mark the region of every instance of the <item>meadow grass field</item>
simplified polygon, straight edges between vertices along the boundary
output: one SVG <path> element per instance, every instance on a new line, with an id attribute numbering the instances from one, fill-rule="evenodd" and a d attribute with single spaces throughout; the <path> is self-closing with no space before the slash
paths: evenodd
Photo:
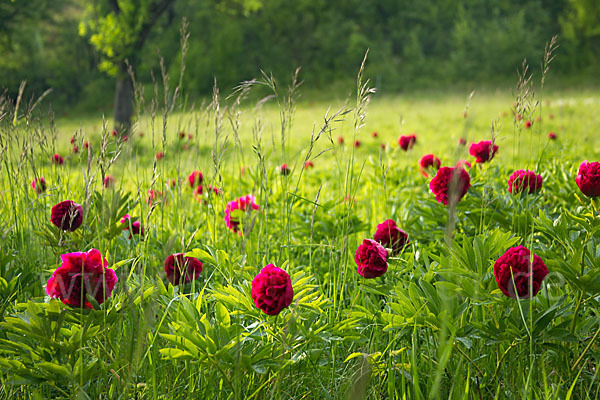
<path id="1" fill-rule="evenodd" d="M 361 84 L 348 97 L 314 102 L 302 97 L 302 88 L 244 99 L 250 85 L 228 97 L 224 94 L 197 105 L 173 106 L 157 95 L 143 109 L 126 138 L 100 117 L 51 119 L 40 105 L 33 112 L 1 102 L 0 247 L 0 398 L 297 399 L 440 399 L 566 399 L 599 398 L 600 266 L 599 201 L 581 191 L 576 179 L 582 161 L 599 161 L 600 94 L 596 91 L 543 91 L 527 84 L 494 92 L 377 95 Z M 444 168 L 419 169 L 419 160 L 428 153 L 440 158 L 442 167 L 462 167 L 470 180 L 463 198 L 449 179 L 447 204 L 437 200 L 429 185 Z M 530 190 L 508 190 L 508 178 L 517 170 L 534 170 L 544 182 Z M 517 261 L 503 284 L 494 271 L 499 259 L 519 245 L 532 251 Z M 368 241 L 388 218 L 407 234 L 408 243 Z M 499 149 L 487 162 L 475 162 L 470 145 L 491 140 Z M 82 206 L 51 222 L 52 206 L 69 199 Z M 416 134 L 415 143 L 402 150 L 399 137 Z M 182 254 L 203 264 L 195 264 L 169 255 Z M 539 276 L 540 259 L 547 271 Z"/>

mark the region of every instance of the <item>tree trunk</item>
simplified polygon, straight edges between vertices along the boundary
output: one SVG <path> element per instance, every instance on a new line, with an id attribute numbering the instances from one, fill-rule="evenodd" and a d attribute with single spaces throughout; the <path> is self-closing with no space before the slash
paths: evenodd
<path id="1" fill-rule="evenodd" d="M 115 129 L 122 135 L 127 134 L 131 126 L 131 121 L 134 110 L 134 93 L 132 80 L 128 73 L 126 64 L 123 62 L 119 67 L 119 71 L 117 75 L 114 106 Z"/>

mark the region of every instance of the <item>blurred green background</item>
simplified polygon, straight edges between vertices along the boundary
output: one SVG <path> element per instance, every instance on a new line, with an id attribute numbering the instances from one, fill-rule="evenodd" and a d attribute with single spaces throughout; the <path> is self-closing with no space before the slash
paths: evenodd
<path id="1" fill-rule="evenodd" d="M 112 112 L 115 89 L 116 66 L 123 57 L 135 58 L 136 78 L 145 85 L 152 85 L 152 73 L 159 82 L 161 78 L 159 62 L 161 55 L 171 78 L 178 80 L 181 54 L 180 33 L 182 17 L 188 18 L 190 35 L 184 83 L 185 93 L 193 99 L 209 95 L 215 78 L 224 93 L 241 81 L 259 76 L 261 69 L 272 73 L 284 84 L 298 65 L 308 98 L 349 92 L 366 48 L 371 48 L 366 73 L 380 93 L 420 90 L 469 90 L 475 87 L 512 87 L 522 61 L 526 57 L 533 73 L 539 73 L 545 44 L 557 33 L 559 45 L 551 70 L 550 84 L 559 87 L 582 87 L 594 84 L 600 70 L 600 2 L 593 0 L 330 0 L 170 0 L 138 48 L 119 49 L 116 43 L 126 42 L 129 28 L 134 31 L 150 18 L 152 9 L 162 2 L 149 0 L 0 0 L 0 87 L 5 88 L 9 97 L 16 98 L 21 80 L 27 80 L 25 96 L 38 95 L 48 88 L 54 88 L 48 100 L 59 114 Z M 117 5 L 129 19 L 110 20 L 111 5 Z"/>

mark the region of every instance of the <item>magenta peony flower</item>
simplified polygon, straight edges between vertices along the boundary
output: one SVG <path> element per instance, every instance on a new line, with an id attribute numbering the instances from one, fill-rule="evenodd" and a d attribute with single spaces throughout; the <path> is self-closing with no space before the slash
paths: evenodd
<path id="1" fill-rule="evenodd" d="M 354 145 L 355 148 L 359 148 L 361 144 L 362 143 L 358 140 L 355 140 Z"/>
<path id="2" fill-rule="evenodd" d="M 466 139 L 461 137 L 460 139 L 459 137 L 458 144 L 461 146 L 465 146 L 467 143 Z"/>
<path id="3" fill-rule="evenodd" d="M 373 133 L 371 134 L 373 138 L 377 138 L 378 136 L 378 132 L 374 131 L 375 132 L 371 132 Z"/>
<path id="4" fill-rule="evenodd" d="M 556 140 L 557 138 L 557 136 L 555 132 L 549 132 L 548 134 L 548 138 L 551 140 Z"/>
<path id="5" fill-rule="evenodd" d="M 542 282 L 548 273 L 548 269 L 540 257 L 536 255 L 531 256 L 530 250 L 523 246 L 516 246 L 508 249 L 494 264 L 494 275 L 499 288 L 507 297 L 516 298 L 528 298 L 537 294 L 541 286 Z M 530 285 L 532 290 L 530 291 Z"/>
<path id="6" fill-rule="evenodd" d="M 54 298 L 58 298 L 65 304 L 75 307 L 92 308 L 92 306 L 87 299 L 87 295 L 94 297 L 98 304 L 102 304 L 111 295 L 117 281 L 117 277 L 113 269 L 108 268 L 108 264 L 97 249 L 92 249 L 87 252 L 78 252 L 61 255 L 62 265 L 53 273 L 46 286 L 46 291 L 47 295 Z"/>
<path id="7" fill-rule="evenodd" d="M 179 133 L 179 138 L 181 139 L 185 139 L 186 135 L 186 133 L 182 131 L 182 132 Z"/>
<path id="8" fill-rule="evenodd" d="M 157 159 L 155 160 L 160 160 L 164 158 L 164 152 L 157 152 L 155 158 Z"/>
<path id="9" fill-rule="evenodd" d="M 532 124 L 532 122 L 530 121 L 526 121 L 525 124 L 525 128 L 527 129 L 531 128 Z"/>
<path id="10" fill-rule="evenodd" d="M 285 271 L 277 267 L 272 264 L 268 264 L 256 275 L 251 284 L 251 296 L 256 307 L 268 315 L 276 315 L 291 304 L 294 293 L 289 274 Z"/>
<path id="11" fill-rule="evenodd" d="M 427 154 L 420 159 L 419 164 L 419 168 L 420 172 L 424 177 L 428 177 L 429 176 L 427 172 L 427 170 L 431 168 L 432 167 L 436 169 L 436 170 L 440 168 L 441 164 L 441 163 L 440 159 L 436 157 L 432 154 Z"/>
<path id="12" fill-rule="evenodd" d="M 194 171 L 188 176 L 188 180 L 190 187 L 194 188 L 196 187 L 203 182 L 203 174 L 199 171 Z"/>
<path id="13" fill-rule="evenodd" d="M 343 136 L 339 136 L 338 139 L 338 144 L 343 145 L 344 143 L 344 138 Z"/>
<path id="14" fill-rule="evenodd" d="M 281 165 L 279 169 L 280 169 L 280 171 L 281 175 L 286 176 L 290 174 L 291 172 L 291 170 L 288 165 L 284 163 L 284 164 Z"/>
<path id="15" fill-rule="evenodd" d="M 55 153 L 52 157 L 52 162 L 55 164 L 59 165 L 63 165 L 64 161 L 63 157 L 61 156 L 57 153 Z"/>
<path id="16" fill-rule="evenodd" d="M 89 141 L 85 141 L 84 144 L 84 148 L 87 149 L 89 148 Z"/>
<path id="17" fill-rule="evenodd" d="M 307 160 L 304 164 L 304 168 L 306 169 L 310 169 L 314 167 L 314 163 L 310 160 Z"/>
<path id="18" fill-rule="evenodd" d="M 31 184 L 36 193 L 39 194 L 43 193 L 46 189 L 47 185 L 45 180 L 44 177 L 41 177 L 33 179 Z"/>
<path id="19" fill-rule="evenodd" d="M 241 215 L 238 214 L 254 209 L 255 210 L 259 209 L 259 207 L 256 203 L 256 199 L 254 195 L 249 194 L 239 198 L 228 203 L 225 212 L 225 222 L 227 227 L 234 232 L 238 233 L 239 236 L 242 236 L 242 232 L 239 228 Z"/>
<path id="20" fill-rule="evenodd" d="M 414 134 L 409 134 L 411 135 L 404 136 L 404 135 L 399 138 L 398 143 L 401 148 L 405 151 L 406 151 L 413 148 L 413 147 L 416 142 L 416 135 Z"/>
<path id="21" fill-rule="evenodd" d="M 74 144 L 76 140 L 75 136 L 72 136 L 70 139 L 70 144 Z"/>
<path id="22" fill-rule="evenodd" d="M 576 184 L 580 189 L 583 194 L 589 197 L 596 197 L 600 196 L 600 162 L 593 162 L 589 163 L 585 161 L 580 165 L 576 179 Z"/>
<path id="23" fill-rule="evenodd" d="M 111 134 L 112 134 L 113 137 L 115 137 L 119 134 L 118 133 L 116 129 L 113 129 Z"/>
<path id="24" fill-rule="evenodd" d="M 51 210 L 51 222 L 60 229 L 67 231 L 73 231 L 81 225 L 83 220 L 83 209 L 80 205 L 70 200 L 65 200 L 53 206 Z"/>
<path id="25" fill-rule="evenodd" d="M 198 278 L 203 269 L 203 263 L 196 258 L 190 257 L 184 257 L 183 253 L 171 254 L 165 259 L 164 268 L 167 278 L 173 285 L 178 285 L 188 283 Z"/>
<path id="26" fill-rule="evenodd" d="M 470 175 L 461 167 L 443 167 L 438 170 L 436 175 L 429 184 L 430 189 L 435 195 L 436 200 L 444 205 L 448 205 L 449 199 L 451 202 L 458 203 L 463 198 L 470 186 Z"/>
<path id="27" fill-rule="evenodd" d="M 130 220 L 131 218 L 129 214 L 125 214 L 120 221 L 124 226 L 123 230 L 126 231 L 130 231 L 129 235 L 129 239 L 132 239 L 133 235 L 139 235 L 143 237 L 144 236 L 144 232 L 143 227 L 140 221 L 132 221 L 131 224 L 131 230 L 130 227 Z"/>
<path id="28" fill-rule="evenodd" d="M 106 175 L 103 182 L 103 186 L 106 188 L 110 188 L 114 187 L 115 179 L 114 177 L 110 175 Z"/>
<path id="29" fill-rule="evenodd" d="M 482 142 L 472 144 L 469 151 L 470 155 L 476 157 L 476 163 L 483 163 L 489 161 L 493 158 L 496 153 L 498 149 L 498 145 L 492 145 L 492 141 L 480 141 Z"/>
<path id="30" fill-rule="evenodd" d="M 74 145 L 76 146 L 73 146 L 73 153 L 76 154 L 80 151 L 79 150 L 78 146 Z"/>
<path id="31" fill-rule="evenodd" d="M 388 219 L 377 225 L 376 232 L 372 238 L 386 248 L 391 249 L 391 254 L 395 255 L 401 252 L 409 243 L 408 236 L 402 229 L 398 228 L 394 220 Z"/>
<path id="32" fill-rule="evenodd" d="M 383 275 L 388 269 L 387 259 L 388 255 L 388 251 L 377 242 L 374 240 L 368 239 L 364 239 L 362 244 L 357 249 L 355 256 L 355 261 L 358 267 L 357 270 L 358 274 L 367 279 L 376 278 Z"/>
<path id="33" fill-rule="evenodd" d="M 534 171 L 524 170 L 517 170 L 509 177 L 508 184 L 508 189 L 511 194 L 516 194 L 526 190 L 530 194 L 534 193 L 538 191 L 542 188 L 542 179 L 541 175 L 537 175 Z"/>

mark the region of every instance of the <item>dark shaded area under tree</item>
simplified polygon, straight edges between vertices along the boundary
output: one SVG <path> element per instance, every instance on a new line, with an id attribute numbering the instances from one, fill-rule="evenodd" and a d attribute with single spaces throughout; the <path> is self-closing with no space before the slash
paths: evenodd
<path id="1" fill-rule="evenodd" d="M 265 1 L 255 10 L 248 10 L 238 0 L 176 0 L 172 8 L 158 18 L 135 54 L 136 76 L 143 84 L 152 84 L 151 70 L 158 71 L 159 56 L 164 57 L 170 76 L 177 80 L 179 72 L 179 33 L 181 17 L 185 16 L 189 22 L 190 40 L 184 84 L 186 93 L 193 97 L 209 94 L 215 76 L 221 87 L 231 87 L 240 81 L 258 76 L 260 69 L 273 72 L 275 76 L 285 80 L 297 66 L 302 66 L 302 76 L 308 87 L 323 88 L 352 80 L 366 48 L 371 48 L 366 72 L 383 90 L 388 92 L 418 88 L 444 88 L 458 83 L 491 83 L 514 77 L 516 70 L 525 56 L 536 71 L 542 57 L 545 42 L 558 33 L 560 47 L 551 71 L 558 76 L 594 77 L 600 70 L 600 33 L 597 28 L 600 23 L 600 5 L 594 0 L 506 0 L 491 2 L 483 0 L 425 0 L 416 2 L 405 0 L 273 0 Z M 102 59 L 79 29 L 86 5 L 85 0 L 67 0 L 55 3 L 47 0 L 23 1 L 0 0 L 0 48 L 3 54 L 0 64 L 1 84 L 14 99 L 21 80 L 27 80 L 27 95 L 39 94 L 49 87 L 55 88 L 50 100 L 61 113 L 74 107 L 79 111 L 109 110 L 114 99 L 115 77 L 99 70 Z"/>

